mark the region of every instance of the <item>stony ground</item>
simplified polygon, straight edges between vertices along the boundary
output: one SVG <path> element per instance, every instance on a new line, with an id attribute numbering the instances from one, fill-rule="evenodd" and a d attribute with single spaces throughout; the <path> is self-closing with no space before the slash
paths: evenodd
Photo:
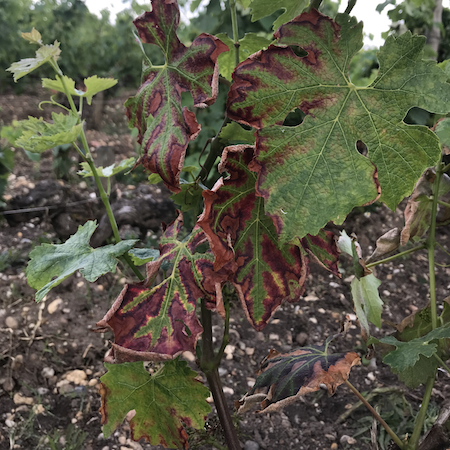
<path id="1" fill-rule="evenodd" d="M 78 224 L 89 218 L 100 218 L 102 214 L 93 185 L 77 178 L 74 167 L 66 180 L 55 180 L 50 154 L 43 157 L 40 163 L 32 163 L 19 152 L 5 198 L 10 206 L 19 198 L 29 195 L 43 181 L 54 180 L 62 187 L 57 202 L 78 202 L 89 198 L 93 202 L 71 211 L 48 208 L 32 217 L 2 220 L 0 226 L 0 449 L 54 449 L 119 450 L 157 448 L 143 442 L 136 443 L 129 440 L 129 427 L 126 423 L 109 438 L 102 436 L 100 420 L 99 378 L 106 372 L 102 361 L 112 335 L 91 332 L 131 276 L 120 267 L 115 275 L 105 275 L 94 285 L 75 275 L 50 292 L 41 304 L 34 303 L 34 292 L 26 283 L 24 272 L 30 250 L 43 242 L 59 242 L 65 231 L 57 217 L 63 214 L 64 223 Z M 230 408 L 253 385 L 258 364 L 272 348 L 285 352 L 304 346 L 322 343 L 326 337 L 339 331 L 341 320 L 348 314 L 353 321 L 349 334 L 334 344 L 337 351 L 356 351 L 364 356 L 365 350 L 351 305 L 350 288 L 351 277 L 344 275 L 340 281 L 317 266 L 312 266 L 304 294 L 297 304 L 287 304 L 278 310 L 264 332 L 257 332 L 250 328 L 237 302 L 232 305 L 231 340 L 220 370 Z M 358 400 L 342 385 L 331 399 L 321 390 L 309 395 L 279 414 L 256 414 L 252 412 L 240 418 L 240 438 L 246 450 L 298 449 L 303 450 L 330 449 L 369 450 L 372 419 L 362 408 L 351 410 Z M 384 302 L 383 331 L 372 330 L 379 337 L 390 332 L 388 322 L 399 323 L 406 315 L 426 306 L 429 297 L 427 287 L 428 272 L 426 254 L 418 252 L 408 257 L 380 267 L 375 273 L 383 283 L 379 291 Z M 382 363 L 380 355 L 353 369 L 350 380 L 359 390 L 373 394 L 373 403 L 389 423 L 400 432 L 411 432 L 412 415 L 417 413 L 423 389 L 407 391 Z M 369 211 L 355 211 L 343 226 L 349 234 L 355 231 L 366 255 L 370 253 L 378 237 L 394 226 L 402 226 L 402 215 L 380 207 Z M 102 132 L 90 132 L 88 138 L 92 148 L 110 147 L 113 159 L 121 159 L 134 154 L 132 140 L 123 124 L 120 101 L 108 103 Z M 436 416 L 439 406 L 450 393 L 449 376 L 441 371 L 433 394 L 429 420 Z M 131 199 L 139 193 L 134 178 L 118 181 L 115 187 L 118 199 Z M 438 267 L 437 274 L 439 300 L 448 296 L 450 269 Z M 213 405 L 208 420 L 208 433 L 213 436 L 219 433 Z M 438 239 L 447 250 L 450 238 L 448 228 L 438 229 Z M 131 224 L 123 224 L 120 232 L 127 237 L 142 232 Z M 158 228 L 148 230 L 143 237 L 148 244 L 156 242 Z M 157 203 L 167 195 L 160 189 L 149 193 Z M 221 322 L 218 318 L 213 331 L 217 340 L 221 339 Z M 184 357 L 195 370 L 194 356 L 185 353 Z M 389 440 L 380 434 L 380 448 L 384 450 Z M 446 254 L 439 252 L 438 262 L 445 263 Z M 31 99 L 19 103 L 25 112 Z M 0 98 L 0 104 L 6 104 L 5 98 Z M 350 263 L 343 261 L 343 269 Z M 209 444 L 204 449 L 214 448 Z"/>

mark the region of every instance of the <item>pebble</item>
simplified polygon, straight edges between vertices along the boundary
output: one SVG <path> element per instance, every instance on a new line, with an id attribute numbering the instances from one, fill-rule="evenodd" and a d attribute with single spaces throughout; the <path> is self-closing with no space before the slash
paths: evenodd
<path id="1" fill-rule="evenodd" d="M 255 349 L 250 347 L 246 347 L 245 349 L 245 353 L 249 356 L 252 356 L 254 354 L 255 350 Z"/>
<path id="2" fill-rule="evenodd" d="M 302 346 L 307 342 L 308 338 L 308 334 L 304 332 L 300 332 L 296 337 L 295 339 L 297 343 L 301 346 Z"/>
<path id="3" fill-rule="evenodd" d="M 43 377 L 48 379 L 54 376 L 55 372 L 53 368 L 49 367 L 44 367 L 41 372 L 41 373 Z"/>
<path id="4" fill-rule="evenodd" d="M 188 351 L 184 351 L 182 355 L 187 361 L 191 362 L 195 362 L 196 357 L 195 356 L 192 352 Z"/>
<path id="5" fill-rule="evenodd" d="M 223 392 L 226 394 L 232 395 L 234 394 L 234 390 L 232 388 L 225 386 L 223 388 Z"/>
<path id="6" fill-rule="evenodd" d="M 88 385 L 91 387 L 96 386 L 98 383 L 98 379 L 96 378 L 91 378 L 93 379 L 89 380 Z"/>
<path id="7" fill-rule="evenodd" d="M 224 352 L 226 355 L 226 359 L 228 360 L 232 360 L 233 358 L 233 353 L 235 352 L 236 348 L 234 345 L 231 345 L 229 344 L 225 347 Z"/>
<path id="8" fill-rule="evenodd" d="M 14 394 L 13 400 L 16 405 L 23 405 L 21 404 L 27 405 L 31 405 L 34 403 L 34 399 L 31 397 L 25 397 L 20 394 L 21 393 L 18 393 Z"/>
<path id="9" fill-rule="evenodd" d="M 5 323 L 6 327 L 13 329 L 13 330 L 18 329 L 19 325 L 19 322 L 14 317 L 10 316 L 9 316 L 5 319 Z"/>
<path id="10" fill-rule="evenodd" d="M 61 298 L 57 298 L 54 300 L 48 305 L 47 310 L 49 314 L 54 314 L 62 304 L 63 302 Z"/>
<path id="11" fill-rule="evenodd" d="M 34 414 L 39 415 L 39 414 L 43 414 L 45 411 L 45 409 L 43 405 L 41 404 L 36 404 L 38 405 L 34 405 L 32 409 Z"/>
<path id="12" fill-rule="evenodd" d="M 356 443 L 357 441 L 353 437 L 346 435 L 342 435 L 340 439 L 340 442 L 343 446 L 343 444 L 347 444 L 352 445 Z"/>
<path id="13" fill-rule="evenodd" d="M 126 437 L 122 435 L 123 436 L 119 436 L 118 440 L 121 445 L 127 444 L 126 443 Z"/>
<path id="14" fill-rule="evenodd" d="M 219 367 L 218 372 L 219 372 L 219 376 L 222 377 L 226 376 L 228 374 L 228 370 L 227 369 L 223 367 Z"/>
<path id="15" fill-rule="evenodd" d="M 314 317 L 310 317 L 309 320 L 311 323 L 316 324 L 318 323 L 318 320 Z"/>
<path id="16" fill-rule="evenodd" d="M 59 393 L 62 394 L 66 394 L 71 393 L 73 392 L 75 388 L 70 384 L 66 384 L 59 387 Z"/>
<path id="17" fill-rule="evenodd" d="M 275 333 L 270 333 L 269 336 L 269 340 L 279 340 L 279 335 Z"/>
<path id="18" fill-rule="evenodd" d="M 87 380 L 87 376 L 86 374 L 83 370 L 75 369 L 65 374 L 64 378 L 70 382 L 72 382 L 77 385 L 86 385 L 87 383 L 86 378 Z"/>
<path id="19" fill-rule="evenodd" d="M 257 442 L 249 440 L 247 440 L 244 445 L 244 450 L 259 450 L 260 446 Z"/>
<path id="20" fill-rule="evenodd" d="M 338 444 L 335 442 L 333 442 L 330 447 L 331 450 L 337 450 L 338 448 Z"/>

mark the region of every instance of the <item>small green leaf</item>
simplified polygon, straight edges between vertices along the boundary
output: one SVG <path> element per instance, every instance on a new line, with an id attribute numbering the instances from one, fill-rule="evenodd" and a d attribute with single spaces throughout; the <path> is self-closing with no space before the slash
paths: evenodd
<path id="1" fill-rule="evenodd" d="M 381 281 L 376 278 L 373 274 L 369 274 L 360 278 L 355 277 L 351 283 L 351 290 L 356 312 L 361 325 L 369 332 L 368 320 L 369 321 L 379 328 L 381 328 L 381 315 L 383 303 L 378 292 L 378 288 L 381 284 Z"/>
<path id="2" fill-rule="evenodd" d="M 136 161 L 137 160 L 133 157 L 127 159 L 122 161 L 117 165 L 115 163 L 105 168 L 101 166 L 96 168 L 99 177 L 109 178 L 125 170 L 130 169 L 133 167 Z M 82 170 L 78 171 L 78 175 L 85 177 L 92 177 L 93 175 L 92 171 L 87 162 L 82 162 L 81 164 Z"/>
<path id="3" fill-rule="evenodd" d="M 160 253 L 157 249 L 147 248 L 135 248 L 128 251 L 133 261 L 133 263 L 139 266 L 151 261 L 155 260 L 159 257 Z"/>
<path id="4" fill-rule="evenodd" d="M 152 173 L 148 178 L 149 184 L 157 184 L 162 181 L 162 179 L 160 175 L 156 173 Z"/>
<path id="5" fill-rule="evenodd" d="M 435 354 L 438 350 L 438 344 L 430 341 L 439 339 L 450 338 L 450 326 L 448 323 L 447 325 L 437 328 L 422 337 L 413 339 L 407 342 L 398 341 L 394 336 L 386 336 L 378 341 L 382 343 L 395 346 L 395 350 L 390 352 L 383 358 L 383 362 L 391 366 L 392 369 L 398 372 L 401 372 L 410 367 L 414 367 L 419 359 L 420 355 L 429 358 Z"/>
<path id="6" fill-rule="evenodd" d="M 62 79 L 63 79 L 68 91 L 71 95 L 77 95 L 75 88 L 75 81 L 65 75 L 62 77 L 58 76 L 55 80 L 47 78 L 42 78 L 42 87 L 48 89 L 60 92 L 65 93 L 64 87 Z"/>
<path id="7" fill-rule="evenodd" d="M 117 84 L 118 80 L 111 78 L 100 78 L 95 75 L 88 78 L 84 79 L 84 83 L 86 87 L 86 92 L 78 91 L 78 95 L 86 98 L 88 104 L 90 105 L 92 101 L 92 97 L 98 93 L 105 90 L 109 89 Z"/>
<path id="8" fill-rule="evenodd" d="M 36 51 L 36 58 L 26 58 L 14 63 L 6 70 L 11 72 L 13 75 L 15 83 L 21 78 L 52 59 L 52 58 L 57 59 L 61 51 L 59 47 L 60 43 L 56 40 L 54 44 L 42 46 Z"/>
<path id="9" fill-rule="evenodd" d="M 231 122 L 224 127 L 219 134 L 219 139 L 229 145 L 243 143 L 254 144 L 255 142 L 254 129 L 246 130 L 236 122 Z"/>
<path id="10" fill-rule="evenodd" d="M 185 212 L 197 207 L 203 205 L 203 199 L 202 195 L 203 189 L 196 181 L 191 183 L 180 183 L 181 192 L 172 195 L 171 198 L 177 206 L 179 206 L 182 212 Z"/>
<path id="11" fill-rule="evenodd" d="M 22 38 L 28 41 L 32 44 L 42 44 L 41 34 L 33 27 L 31 31 L 32 32 L 25 33 L 27 32 L 21 33 Z"/>
<path id="12" fill-rule="evenodd" d="M 243 38 L 239 40 L 239 55 L 241 61 L 247 58 L 261 49 L 269 47 L 271 41 L 254 33 L 247 33 Z M 231 75 L 235 68 L 234 41 L 228 37 L 226 33 L 221 33 L 216 36 L 229 47 L 230 51 L 220 54 L 218 60 L 220 74 L 225 78 L 231 81 L 232 80 Z"/>
<path id="13" fill-rule="evenodd" d="M 93 96 L 100 92 L 108 89 L 116 85 L 118 81 L 112 78 L 100 78 L 95 75 L 84 79 L 84 84 L 87 90 L 82 90 L 76 89 L 74 80 L 66 76 L 63 76 L 68 92 L 72 95 L 86 98 L 89 105 L 91 104 Z M 65 93 L 64 86 L 60 76 L 58 76 L 56 80 L 45 78 L 42 79 L 42 87 Z"/>
<path id="14" fill-rule="evenodd" d="M 30 116 L 29 119 L 21 122 L 24 131 L 21 136 L 16 140 L 15 145 L 22 147 L 24 150 L 36 153 L 40 153 L 58 145 L 74 143 L 82 130 L 83 123 L 77 124 L 78 118 L 75 114 L 52 113 L 53 123 L 44 122 L 43 118 L 38 119 Z"/>
<path id="15" fill-rule="evenodd" d="M 114 271 L 118 262 L 117 258 L 132 248 L 136 240 L 128 240 L 94 249 L 89 246 L 89 241 L 97 226 L 96 221 L 89 221 L 83 226 L 79 226 L 77 233 L 69 238 L 63 245 L 43 244 L 35 248 L 30 254 L 30 259 L 26 271 L 28 283 L 31 287 L 38 290 L 35 301 L 40 302 L 49 291 L 78 270 L 86 280 L 92 282 L 102 275 L 109 272 Z"/>
<path id="16" fill-rule="evenodd" d="M 130 421 L 131 435 L 133 440 L 138 441 L 143 438 L 153 445 L 161 444 L 165 447 L 185 449 L 188 445 L 188 436 L 183 425 L 198 429 L 203 428 L 206 416 L 210 411 L 210 407 L 206 401 L 210 391 L 196 379 L 197 373 L 191 370 L 184 361 L 175 360 L 166 362 L 157 372 L 151 375 L 144 369 L 142 362 L 117 364 L 104 364 L 109 371 L 101 377 L 102 384 L 100 389 L 102 404 L 100 410 L 102 415 L 103 431 L 106 438 L 120 425 L 130 411 L 135 410 L 136 414 Z"/>
<path id="17" fill-rule="evenodd" d="M 435 132 L 439 138 L 442 144 L 448 147 L 450 147 L 450 119 L 447 118 L 442 120 L 436 125 Z"/>
<path id="18" fill-rule="evenodd" d="M 264 17 L 271 15 L 276 11 L 281 9 L 285 12 L 277 18 L 273 24 L 273 29 L 274 31 L 283 24 L 300 15 L 308 4 L 310 0 L 286 0 L 281 3 L 273 0 L 253 0 L 250 5 L 252 14 L 252 23 Z"/>

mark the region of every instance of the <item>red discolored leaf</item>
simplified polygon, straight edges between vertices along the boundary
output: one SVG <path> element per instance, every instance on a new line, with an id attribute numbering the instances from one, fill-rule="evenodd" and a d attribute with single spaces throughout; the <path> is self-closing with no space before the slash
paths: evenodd
<path id="1" fill-rule="evenodd" d="M 195 314 L 196 302 L 201 296 L 208 301 L 212 309 L 216 303 L 216 294 L 221 301 L 221 286 L 228 277 L 225 269 L 218 273 L 213 270 L 213 256 L 211 252 L 196 253 L 197 247 L 206 241 L 206 236 L 200 228 L 196 227 L 186 241 L 179 241 L 178 237 L 183 223 L 181 215 L 167 228 L 160 241 L 160 258 L 147 264 L 147 283 L 154 278 L 163 262 L 173 263 L 172 273 L 165 280 L 153 287 L 149 287 L 145 284 L 126 285 L 106 315 L 97 325 L 101 329 L 110 328 L 114 333 L 115 339 L 108 360 L 116 362 L 147 360 L 163 360 L 170 359 L 185 351 L 195 352 L 196 343 L 203 330 Z"/>
<path id="2" fill-rule="evenodd" d="M 335 336 L 330 336 L 323 346 L 304 347 L 290 353 L 282 354 L 272 350 L 261 366 L 260 372 L 254 386 L 248 395 L 248 401 L 245 396 L 242 402 L 243 409 L 247 409 L 246 403 L 254 403 L 252 397 L 256 394 L 256 400 L 262 400 L 260 406 L 264 412 L 272 412 L 277 411 L 289 404 L 294 402 L 307 393 L 319 390 L 322 383 L 326 386 L 330 395 L 334 394 L 337 387 L 346 381 L 353 366 L 360 364 L 360 358 L 355 352 L 339 353 L 328 353 L 328 347 Z M 260 394 L 266 394 L 263 399 Z"/>
<path id="3" fill-rule="evenodd" d="M 176 0 L 152 0 L 152 12 L 146 12 L 134 20 L 140 39 L 145 43 L 157 45 L 164 54 L 165 62 L 164 66 L 148 66 L 144 68 L 143 82 L 136 96 L 129 99 L 125 104 L 130 125 L 139 129 L 138 142 L 142 144 L 143 154 L 141 161 L 145 168 L 160 175 L 166 185 L 174 192 L 180 192 L 179 176 L 184 160 L 187 144 L 198 135 L 200 128 L 194 113 L 181 106 L 181 92 L 191 92 L 195 107 L 203 108 L 215 102 L 218 92 L 218 74 L 217 57 L 229 48 L 215 37 L 204 33 L 198 36 L 188 48 L 180 42 L 177 36 L 180 14 Z"/>
<path id="4" fill-rule="evenodd" d="M 407 33 L 398 37 L 390 36 L 378 54 L 380 68 L 378 76 L 369 87 L 354 86 L 348 75 L 350 62 L 362 46 L 362 24 L 347 14 L 339 14 L 332 20 L 313 9 L 282 25 L 275 34 L 276 44 L 251 56 L 236 67 L 228 97 L 227 114 L 232 120 L 257 128 L 255 158 L 250 169 L 258 173 L 257 194 L 265 199 L 266 212 L 272 217 L 281 241 L 291 242 L 308 234 L 315 234 L 329 221 L 341 223 L 354 206 L 371 203 L 379 197 L 392 209 L 411 191 L 420 174 L 438 161 L 440 154 L 439 141 L 427 127 L 406 125 L 403 119 L 410 108 L 416 106 L 435 112 L 445 112 L 449 109 L 450 87 L 442 70 L 433 62 L 423 59 L 424 38 Z M 307 115 L 298 126 L 283 126 L 284 120 L 296 107 Z"/>
<path id="5" fill-rule="evenodd" d="M 219 168 L 220 172 L 229 172 L 229 177 L 218 181 L 211 191 L 204 191 L 205 210 L 197 223 L 205 230 L 210 242 L 211 248 L 215 256 L 215 265 L 216 271 L 230 262 L 235 272 L 232 280 L 249 321 L 258 331 L 264 328 L 271 316 L 283 301 L 297 302 L 302 292 L 307 270 L 307 263 L 300 248 L 294 245 L 278 245 L 276 231 L 271 219 L 265 215 L 263 199 L 256 196 L 255 189 L 256 175 L 247 168 L 253 157 L 253 147 L 246 145 L 229 146 L 224 150 Z M 337 271 L 337 263 L 338 251 L 332 233 L 322 232 L 320 236 L 305 238 L 305 249 L 312 254 L 332 271 Z"/>

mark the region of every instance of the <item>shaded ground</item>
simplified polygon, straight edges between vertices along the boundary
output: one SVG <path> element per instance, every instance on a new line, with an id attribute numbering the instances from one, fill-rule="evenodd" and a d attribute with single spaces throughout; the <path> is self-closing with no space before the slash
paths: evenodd
<path id="1" fill-rule="evenodd" d="M 0 281 L 0 449 L 149 449 L 150 444 L 129 442 L 129 428 L 125 424 L 106 440 L 101 432 L 98 388 L 100 377 L 105 371 L 102 361 L 112 335 L 94 334 L 91 330 L 116 298 L 128 276 L 120 267 L 117 274 L 104 276 L 94 285 L 75 275 L 49 293 L 46 299 L 39 305 L 34 302 L 34 291 L 27 286 L 24 273 L 27 256 L 31 249 L 42 242 L 58 242 L 58 237 L 64 234 L 64 223 L 83 223 L 88 218 L 100 218 L 102 214 L 92 185 L 75 177 L 75 167 L 64 180 L 55 181 L 63 188 L 57 202 L 76 202 L 89 197 L 92 201 L 74 209 L 49 209 L 32 218 L 0 223 L 0 251 L 2 255 Z M 307 345 L 320 344 L 328 335 L 338 333 L 342 317 L 352 313 L 349 276 L 339 281 L 317 266 L 312 266 L 303 297 L 297 304 L 287 304 L 280 308 L 264 332 L 255 332 L 248 324 L 237 302 L 232 307 L 231 342 L 220 370 L 230 407 L 252 386 L 259 363 L 272 348 L 285 352 Z M 292 448 L 304 450 L 329 449 L 369 449 L 371 419 L 366 411 L 359 409 L 341 423 L 336 422 L 357 400 L 344 385 L 330 399 L 324 390 L 309 395 L 280 414 L 248 414 L 240 419 L 241 440 L 247 450 Z M 410 313 L 425 306 L 429 298 L 427 287 L 428 269 L 425 253 L 418 252 L 377 269 L 376 275 L 383 283 L 379 291 L 385 304 L 383 318 L 396 324 Z M 423 390 L 405 391 L 377 356 L 352 370 L 350 381 L 361 391 L 372 391 L 377 388 L 392 388 L 385 401 L 376 396 L 374 401 L 394 429 L 411 432 L 411 413 L 417 412 Z M 127 134 L 121 106 L 122 100 L 108 103 L 102 127 L 106 132 L 88 132 L 90 146 L 110 149 L 110 158 L 120 160 L 134 154 L 131 137 Z M 380 206 L 371 212 L 354 212 L 344 226 L 348 233 L 355 232 L 367 256 L 379 235 L 395 226 L 402 226 L 402 217 Z M 28 195 L 42 181 L 55 180 L 50 151 L 37 163 L 32 163 L 18 152 L 14 173 L 10 178 L 6 199 L 11 203 L 16 197 Z M 0 120 L 31 113 L 28 106 L 34 99 L 4 98 L 0 99 L 3 110 Z M 345 339 L 336 342 L 335 350 L 364 352 L 358 327 L 354 324 Z M 437 413 L 437 407 L 450 393 L 447 373 L 440 373 L 433 394 L 430 416 Z M 117 198 L 132 199 L 139 191 L 133 183 L 139 179 L 139 174 L 117 183 Z M 448 296 L 448 268 L 437 268 L 438 300 Z M 127 237 L 143 233 L 138 227 L 124 223 L 120 231 Z M 438 240 L 448 249 L 449 238 L 448 229 L 438 229 Z M 148 245 L 156 241 L 158 232 L 154 228 L 143 236 Z M 157 189 L 148 193 L 157 203 L 168 194 Z M 220 343 L 220 322 L 213 329 Z M 17 103 L 14 114 L 3 106 Z M 215 430 L 214 411 L 210 418 L 210 429 Z M 185 356 L 195 370 L 192 354 Z M 438 254 L 438 262 L 445 262 L 444 254 Z M 386 325 L 380 335 L 390 332 Z"/>

